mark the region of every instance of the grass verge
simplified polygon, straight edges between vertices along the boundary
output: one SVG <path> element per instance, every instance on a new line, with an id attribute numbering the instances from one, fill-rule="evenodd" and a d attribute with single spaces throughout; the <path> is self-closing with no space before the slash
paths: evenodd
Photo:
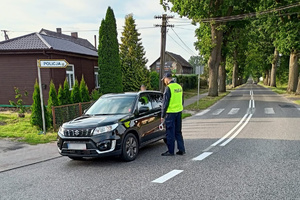
<path id="1" fill-rule="evenodd" d="M 182 119 L 192 116 L 192 114 L 188 113 L 182 113 Z"/>
<path id="2" fill-rule="evenodd" d="M 197 95 L 198 94 L 198 90 L 196 87 L 195 89 L 191 89 L 187 90 L 184 91 L 184 99 L 188 99 Z M 202 94 L 208 92 L 208 89 L 200 89 L 199 94 Z"/>
<path id="3" fill-rule="evenodd" d="M 213 97 L 207 96 L 205 97 L 200 99 L 198 104 L 197 106 L 197 102 L 194 103 L 183 108 L 186 110 L 191 110 L 196 111 L 203 110 L 211 106 L 224 97 L 228 94 L 229 94 L 229 92 L 225 92 L 223 93 L 219 93 L 219 96 Z"/>
<path id="4" fill-rule="evenodd" d="M 19 118 L 17 113 L 11 113 L 5 112 L 7 113 L 0 113 L 0 138 L 9 138 L 14 139 L 21 142 L 25 142 L 29 144 L 34 144 L 47 143 L 52 141 L 56 141 L 57 137 L 57 133 L 52 130 L 49 130 L 46 135 L 42 134 L 39 135 L 40 131 L 37 127 L 32 126 L 30 123 L 30 114 L 26 114 L 24 118 Z"/>

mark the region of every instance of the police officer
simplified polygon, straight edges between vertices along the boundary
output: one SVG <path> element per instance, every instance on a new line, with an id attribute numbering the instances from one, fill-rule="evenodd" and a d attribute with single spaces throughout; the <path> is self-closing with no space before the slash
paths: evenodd
<path id="1" fill-rule="evenodd" d="M 161 118 L 161 123 L 165 122 L 166 128 L 166 134 L 168 151 L 160 155 L 165 156 L 174 156 L 175 144 L 175 139 L 177 142 L 177 146 L 178 150 L 176 154 L 179 155 L 185 155 L 185 150 L 184 143 L 182 133 L 182 121 L 181 117 L 183 108 L 183 93 L 181 85 L 177 84 L 172 80 L 172 76 L 170 73 L 166 73 L 162 80 L 164 81 L 165 85 L 167 85 L 164 92 L 163 103 Z"/>

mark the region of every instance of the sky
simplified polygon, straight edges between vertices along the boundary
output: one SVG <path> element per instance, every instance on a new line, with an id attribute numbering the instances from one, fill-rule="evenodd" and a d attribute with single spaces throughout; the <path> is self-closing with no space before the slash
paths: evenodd
<path id="1" fill-rule="evenodd" d="M 10 39 L 35 32 L 39 32 L 42 28 L 56 32 L 56 28 L 62 28 L 62 33 L 69 35 L 73 32 L 78 32 L 78 37 L 89 40 L 94 46 L 94 34 L 98 38 L 99 27 L 103 18 L 105 18 L 107 8 L 109 6 L 113 9 L 117 23 L 118 37 L 119 43 L 125 20 L 125 16 L 129 14 L 133 14 L 141 40 L 145 50 L 148 61 L 147 66 L 150 66 L 160 56 L 161 38 L 160 27 L 155 27 L 154 24 L 161 24 L 161 19 L 155 19 L 154 16 L 161 16 L 163 13 L 175 17 L 167 21 L 175 27 L 167 29 L 166 50 L 180 55 L 187 60 L 192 56 L 198 55 L 193 43 L 196 42 L 195 32 L 196 26 L 192 25 L 190 20 L 186 18 L 181 18 L 178 14 L 167 11 L 166 13 L 160 4 L 160 0 L 0 0 L 0 30 L 8 30 L 7 33 Z M 3 31 L 0 32 L 0 41 L 5 40 Z"/>

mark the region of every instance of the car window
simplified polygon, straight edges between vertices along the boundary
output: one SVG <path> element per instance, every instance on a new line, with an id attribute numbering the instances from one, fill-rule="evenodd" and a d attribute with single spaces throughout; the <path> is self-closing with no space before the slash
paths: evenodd
<path id="1" fill-rule="evenodd" d="M 153 109 L 157 110 L 161 109 L 162 106 L 163 96 L 162 94 L 150 94 L 151 100 L 152 105 Z"/>
<path id="2" fill-rule="evenodd" d="M 135 97 L 133 96 L 126 97 L 124 96 L 111 96 L 109 97 L 101 98 L 90 107 L 86 113 L 87 114 L 92 115 L 111 114 L 127 114 L 131 112 L 132 110 L 133 105 L 135 101 Z"/>
<path id="3" fill-rule="evenodd" d="M 146 94 L 141 94 L 140 98 L 139 96 L 138 106 L 138 110 L 143 106 L 147 106 L 149 109 L 150 111 L 152 108 L 152 106 L 150 101 L 149 100 L 149 96 Z"/>

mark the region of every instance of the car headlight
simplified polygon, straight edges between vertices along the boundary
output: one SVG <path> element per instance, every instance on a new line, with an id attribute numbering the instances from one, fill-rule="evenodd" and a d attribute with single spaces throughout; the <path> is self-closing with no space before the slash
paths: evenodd
<path id="1" fill-rule="evenodd" d="M 96 135 L 111 131 L 112 131 L 117 128 L 118 124 L 119 123 L 115 123 L 115 124 L 104 126 L 95 128 L 93 132 L 93 135 Z"/>
<path id="2" fill-rule="evenodd" d="M 58 132 L 62 135 L 64 135 L 64 130 L 65 130 L 61 125 Z"/>

